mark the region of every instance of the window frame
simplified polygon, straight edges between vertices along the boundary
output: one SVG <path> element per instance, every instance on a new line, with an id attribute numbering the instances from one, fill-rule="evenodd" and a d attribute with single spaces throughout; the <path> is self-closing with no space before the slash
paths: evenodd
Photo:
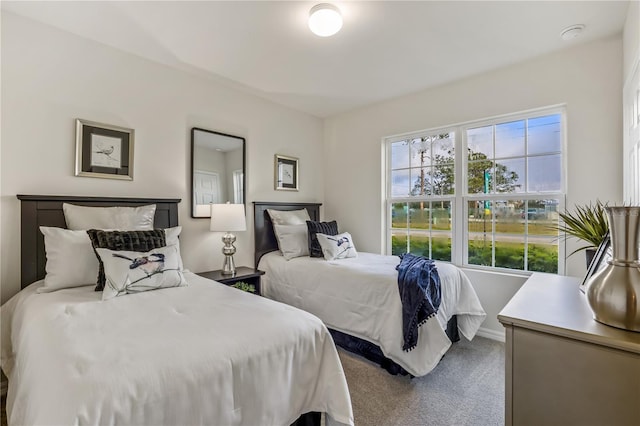
<path id="1" fill-rule="evenodd" d="M 468 201 L 479 200 L 488 200 L 493 201 L 509 199 L 526 200 L 558 199 L 558 211 L 564 211 L 567 188 L 567 116 L 566 105 L 560 104 L 465 122 L 395 135 L 383 138 L 383 151 L 385 155 L 383 181 L 385 198 L 383 203 L 386 233 L 385 240 L 385 248 L 387 255 L 392 253 L 392 206 L 396 203 L 406 203 L 447 201 L 451 203 L 451 263 L 466 268 L 528 276 L 535 271 L 469 264 L 468 259 L 469 236 L 468 229 Z M 501 124 L 555 114 L 559 115 L 561 127 L 560 142 L 560 191 L 529 191 L 509 193 L 468 194 L 467 176 L 468 166 L 467 150 L 468 144 L 466 132 L 470 129 L 485 126 Z M 393 143 L 443 133 L 454 133 L 454 194 L 445 196 L 435 195 L 391 197 L 391 147 Z M 565 257 L 566 245 L 563 238 L 558 239 L 558 274 L 564 274 L 566 267 Z M 523 156 L 513 157 L 528 159 L 542 154 L 528 155 L 526 149 Z M 526 231 L 523 235 L 525 244 L 529 235 Z M 495 218 L 495 210 L 492 210 L 492 223 Z M 528 135 L 525 131 L 525 146 Z"/>

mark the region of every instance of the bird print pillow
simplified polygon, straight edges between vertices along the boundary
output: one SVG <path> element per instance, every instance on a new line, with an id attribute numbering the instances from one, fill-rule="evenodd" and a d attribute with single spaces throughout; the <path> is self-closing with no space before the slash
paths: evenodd
<path id="1" fill-rule="evenodd" d="M 316 234 L 318 241 L 320 244 L 325 260 L 332 260 L 357 257 L 357 252 L 351 236 L 351 235 L 347 232 L 336 235 L 330 235 L 319 233 Z"/>
<path id="2" fill-rule="evenodd" d="M 106 282 L 103 292 L 102 301 L 119 296 L 164 288 L 183 286 L 187 285 L 180 267 L 180 257 L 179 250 L 175 244 L 150 250 L 149 252 L 117 251 L 101 248 L 95 249 L 104 265 Z"/>

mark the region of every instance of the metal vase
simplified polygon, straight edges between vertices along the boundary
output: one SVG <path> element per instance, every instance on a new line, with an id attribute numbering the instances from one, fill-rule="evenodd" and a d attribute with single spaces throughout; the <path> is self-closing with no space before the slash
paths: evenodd
<path id="1" fill-rule="evenodd" d="M 590 278 L 586 284 L 587 288 L 586 292 L 589 304 L 597 321 L 610 326 L 633 331 L 640 332 L 640 267 L 639 256 L 640 228 L 640 207 L 605 207 L 608 218 L 613 256 L 606 267 Z"/>

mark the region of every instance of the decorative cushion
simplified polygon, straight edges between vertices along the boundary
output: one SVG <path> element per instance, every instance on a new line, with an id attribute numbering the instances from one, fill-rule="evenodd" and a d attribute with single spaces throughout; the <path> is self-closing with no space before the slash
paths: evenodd
<path id="1" fill-rule="evenodd" d="M 299 245 L 301 237 L 307 240 L 307 232 L 305 224 L 310 218 L 306 209 L 286 211 L 281 210 L 267 209 L 273 225 L 274 231 L 279 248 L 284 257 L 288 260 L 294 257 L 309 255 L 308 248 L 304 251 Z M 288 226 L 299 226 L 295 229 Z M 281 236 L 280 232 L 285 232 Z"/>
<path id="2" fill-rule="evenodd" d="M 156 205 L 154 204 L 137 207 L 89 207 L 63 203 L 63 211 L 68 229 L 75 230 L 100 229 L 114 229 L 126 231 L 131 230 L 153 230 L 154 220 Z"/>
<path id="3" fill-rule="evenodd" d="M 273 224 L 276 225 L 296 225 L 303 224 L 310 219 L 307 209 L 286 211 L 282 210 L 266 209 L 269 215 Z"/>
<path id="4" fill-rule="evenodd" d="M 176 245 L 179 253 L 181 253 L 180 248 L 179 236 L 181 232 L 182 228 L 180 225 L 175 227 L 169 228 L 164 229 L 165 233 L 166 241 L 166 246 L 172 245 Z M 181 257 L 179 259 L 179 267 L 181 271 L 185 271 Z"/>
<path id="5" fill-rule="evenodd" d="M 297 257 L 309 255 L 307 232 L 307 227 L 305 224 L 291 225 L 280 225 L 274 224 L 274 230 L 277 236 L 279 248 L 284 258 L 287 260 Z"/>
<path id="6" fill-rule="evenodd" d="M 357 257 L 357 252 L 351 236 L 349 233 L 345 232 L 334 236 L 318 233 L 316 235 L 322 249 L 325 260 L 331 260 Z"/>
<path id="7" fill-rule="evenodd" d="M 60 289 L 95 284 L 99 264 L 86 231 L 77 231 L 60 228 L 40 226 L 40 230 L 44 236 L 46 259 L 44 286 L 38 289 L 38 293 L 54 291 Z"/>
<path id="8" fill-rule="evenodd" d="M 174 245 L 156 248 L 147 252 L 129 251 L 118 251 L 102 248 L 96 248 L 96 252 L 104 267 L 106 282 L 103 292 L 102 300 L 110 299 L 118 296 L 165 288 L 183 286 L 187 284 L 182 273 L 179 268 L 180 258 L 179 249 Z"/>
<path id="9" fill-rule="evenodd" d="M 103 248 L 115 251 L 128 251 L 145 252 L 157 248 L 166 246 L 166 238 L 165 231 L 161 229 L 142 231 L 107 231 L 95 229 L 86 230 L 94 249 Z M 104 266 L 98 255 L 99 264 L 96 291 L 100 291 L 104 290 L 105 280 Z"/>
<path id="10" fill-rule="evenodd" d="M 316 236 L 317 233 L 322 233 L 326 235 L 338 235 L 338 226 L 336 220 L 329 222 L 325 222 L 307 221 L 306 223 L 308 231 L 308 242 L 310 257 L 322 257 L 324 256 L 320 245 Z"/>

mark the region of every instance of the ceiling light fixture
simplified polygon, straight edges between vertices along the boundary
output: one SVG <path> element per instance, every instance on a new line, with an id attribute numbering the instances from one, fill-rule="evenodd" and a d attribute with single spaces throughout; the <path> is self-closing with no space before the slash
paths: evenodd
<path id="1" fill-rule="evenodd" d="M 311 31 L 318 36 L 325 37 L 331 36 L 337 33 L 342 27 L 343 22 L 340 10 L 334 5 L 326 3 L 321 3 L 310 9 L 308 25 Z"/>
<path id="2" fill-rule="evenodd" d="M 580 24 L 576 25 L 573 25 L 566 28 L 562 30 L 560 35 L 562 39 L 562 40 L 567 41 L 575 38 L 579 36 L 583 31 L 586 25 Z"/>

